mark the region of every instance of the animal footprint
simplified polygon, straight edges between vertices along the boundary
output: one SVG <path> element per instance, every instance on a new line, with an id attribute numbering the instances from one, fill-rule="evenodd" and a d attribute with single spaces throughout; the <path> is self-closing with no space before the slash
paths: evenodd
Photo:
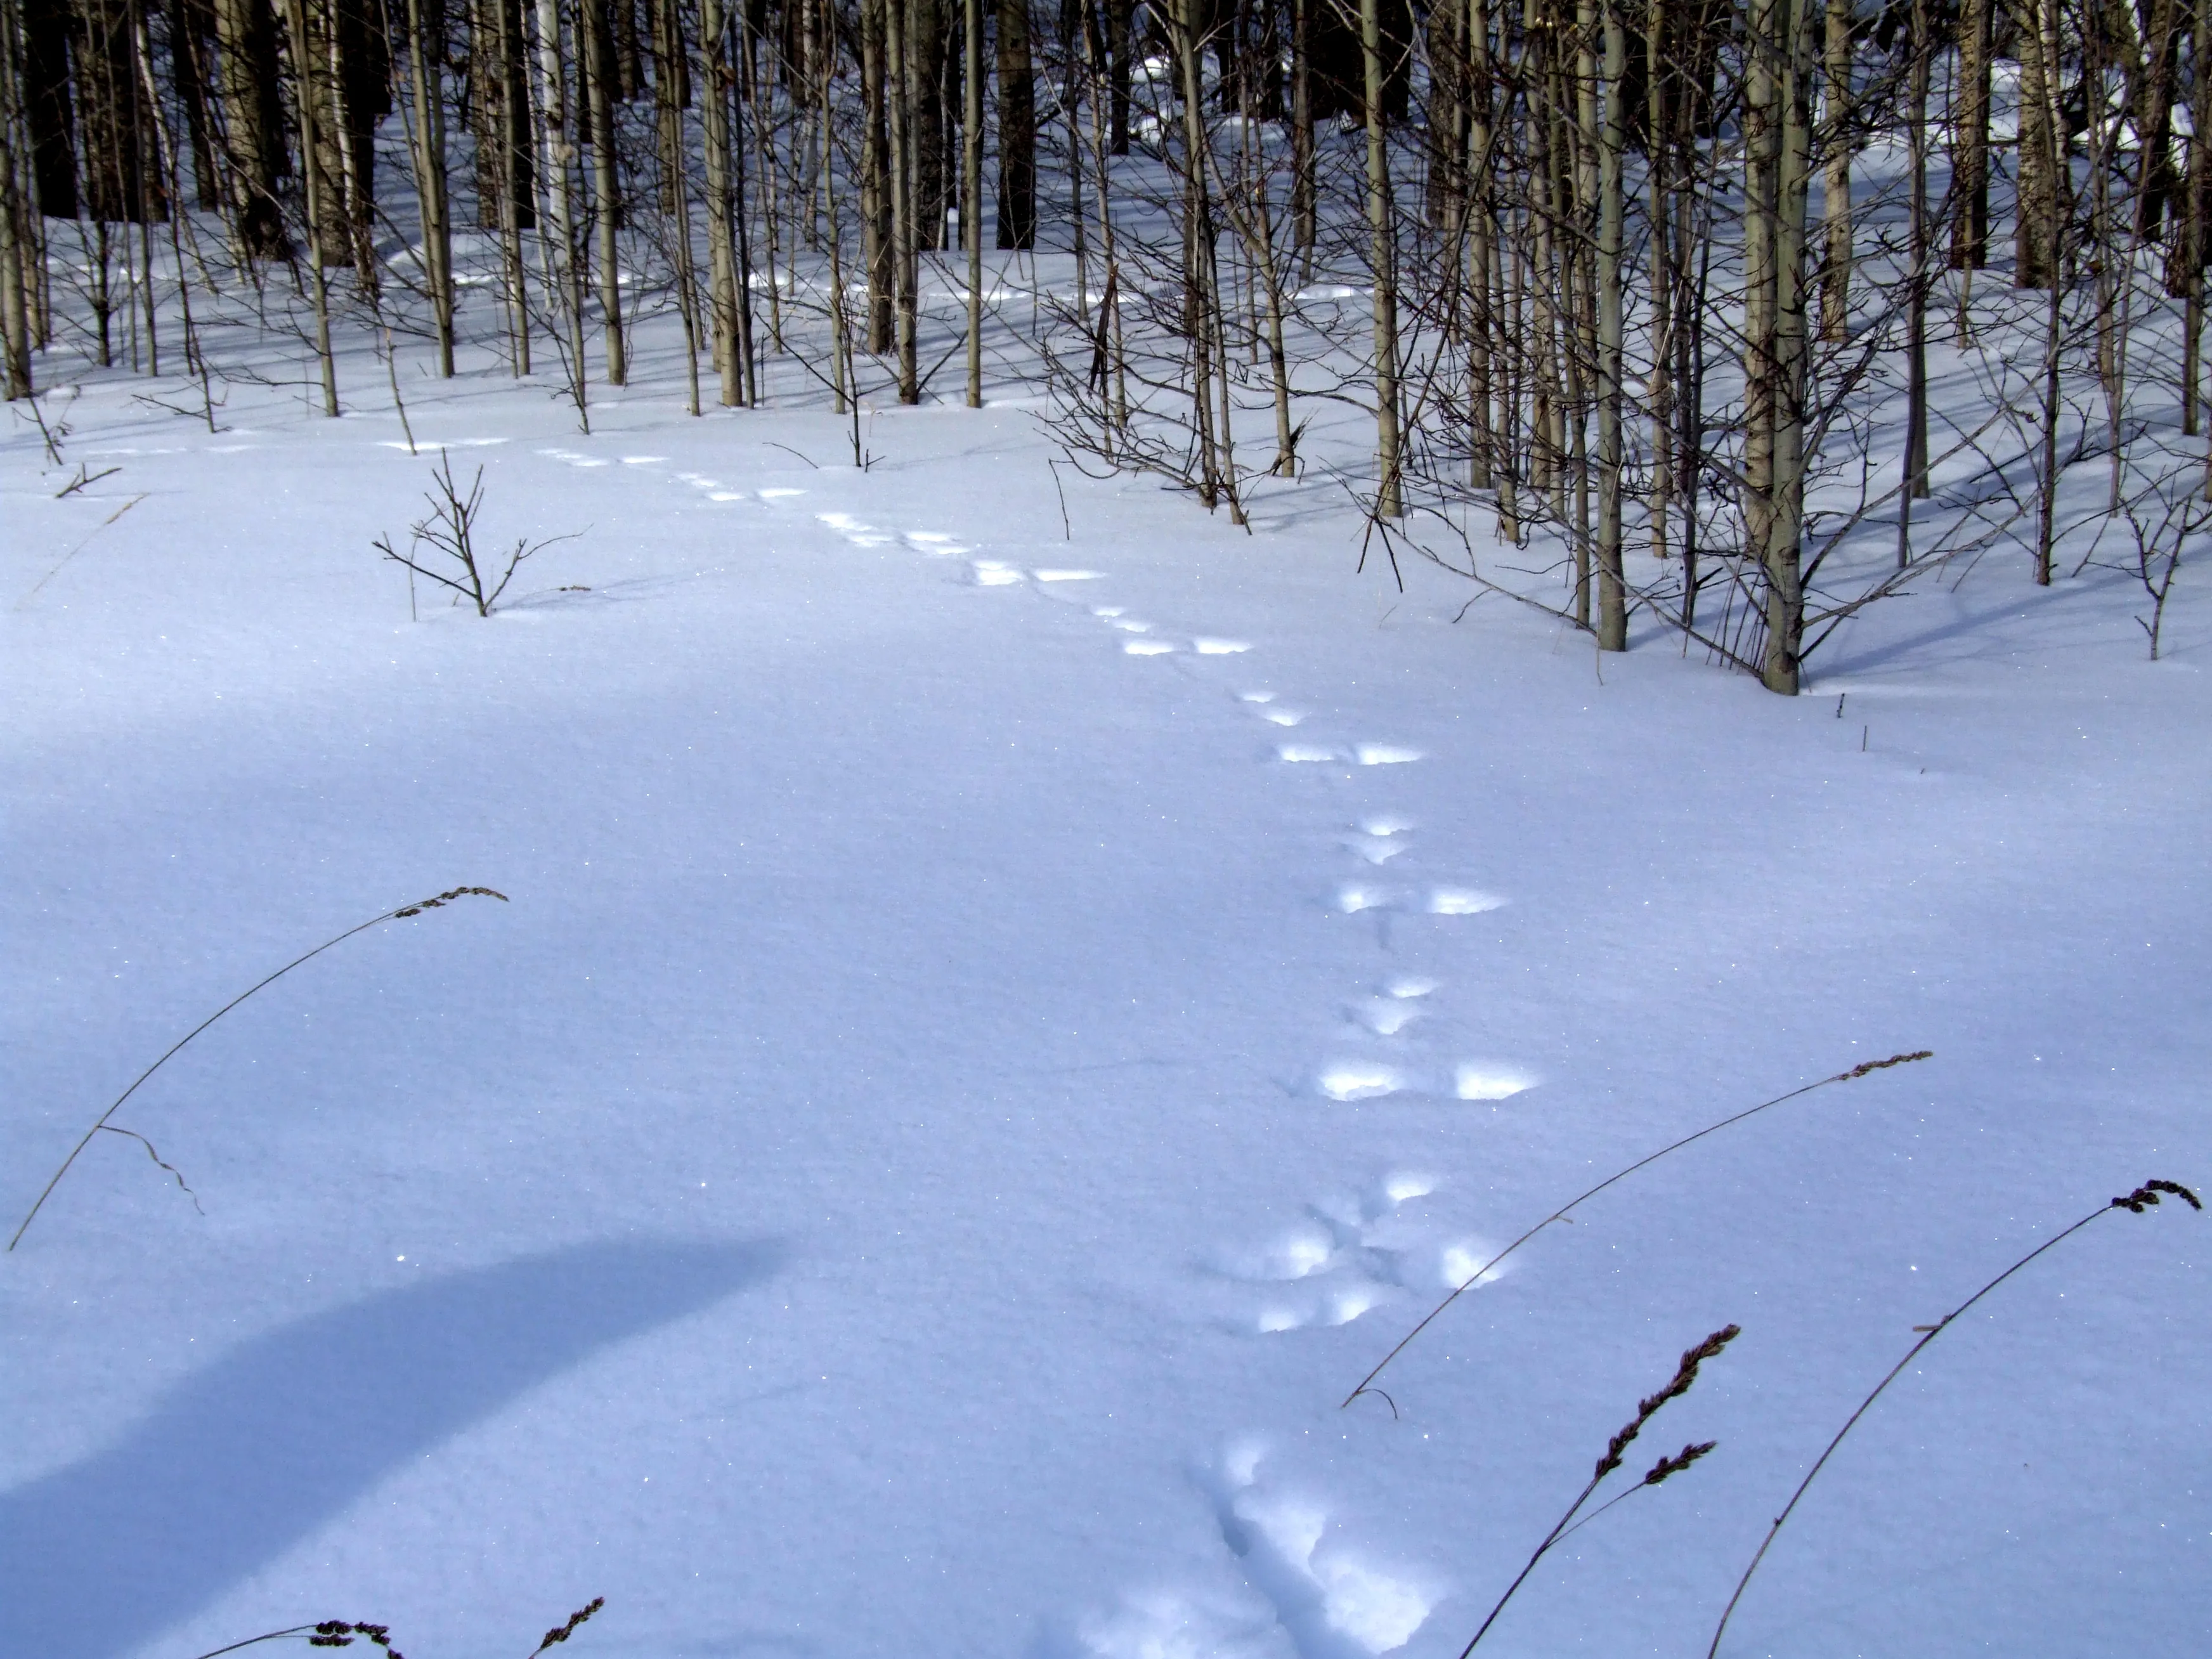
<path id="1" fill-rule="evenodd" d="M 1516 1066 L 1485 1062 L 1466 1062 L 1455 1068 L 1455 1091 L 1457 1098 L 1468 1101 L 1494 1101 L 1508 1098 L 1534 1087 L 1540 1080 L 1534 1074 Z"/>
<path id="2" fill-rule="evenodd" d="M 1424 758 L 1423 751 L 1408 747 L 1376 744 L 1362 744 L 1356 746 L 1353 752 L 1357 763 L 1362 766 L 1372 766 L 1409 763 Z"/>
<path id="3" fill-rule="evenodd" d="M 1243 1292 L 1227 1301 L 1231 1327 L 1259 1335 L 1346 1324 L 1386 1304 L 1458 1286 L 1481 1272 L 1497 1248 L 1485 1239 L 1444 1232 L 1420 1200 L 1433 1194 L 1435 1182 L 1418 1170 L 1395 1171 L 1358 1195 L 1340 1195 L 1308 1205 L 1297 1222 L 1256 1245 L 1223 1251 L 1211 1265 L 1212 1281 L 1223 1289 Z"/>
<path id="4" fill-rule="evenodd" d="M 1431 893 L 1426 907 L 1429 914 L 1439 915 L 1461 915 L 1479 914 L 1501 908 L 1508 902 L 1501 896 L 1477 890 L 1440 886 Z"/>

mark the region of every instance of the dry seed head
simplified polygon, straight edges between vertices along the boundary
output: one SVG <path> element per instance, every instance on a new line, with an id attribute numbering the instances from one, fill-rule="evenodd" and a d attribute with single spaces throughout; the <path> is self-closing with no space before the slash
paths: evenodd
<path id="1" fill-rule="evenodd" d="M 1838 1075 L 1835 1081 L 1854 1080 L 1877 1071 L 1932 1058 L 1934 1051 L 1923 1050 L 1908 1053 L 1901 1053 L 1883 1060 L 1864 1062 Z"/>
<path id="2" fill-rule="evenodd" d="M 1686 1468 L 1715 1449 L 1717 1442 L 1687 1443 L 1680 1454 L 1671 1457 L 1663 1457 L 1645 1474 L 1642 1485 L 1655 1486 Z"/>
<path id="3" fill-rule="evenodd" d="M 565 1623 L 549 1631 L 542 1640 L 538 1651 L 541 1654 L 548 1648 L 568 1640 L 576 1629 L 604 1607 L 605 1598 L 599 1596 L 571 1614 Z"/>
<path id="4" fill-rule="evenodd" d="M 1623 1452 L 1656 1412 L 1669 1401 L 1688 1392 L 1704 1361 L 1717 1357 L 1740 1333 L 1740 1327 L 1731 1323 L 1682 1354 L 1675 1375 L 1663 1389 L 1639 1402 L 1638 1416 L 1611 1437 L 1607 1454 L 1598 1461 L 1594 1478 L 1600 1480 L 1620 1465 Z"/>
<path id="5" fill-rule="evenodd" d="M 2112 1200 L 2111 1207 L 2127 1209 L 2136 1214 L 2160 1204 L 2161 1193 L 2179 1197 L 2193 1209 L 2201 1211 L 2203 1206 L 2197 1196 L 2188 1188 L 2170 1181 L 2153 1180 L 2143 1184 L 2130 1194 Z"/>

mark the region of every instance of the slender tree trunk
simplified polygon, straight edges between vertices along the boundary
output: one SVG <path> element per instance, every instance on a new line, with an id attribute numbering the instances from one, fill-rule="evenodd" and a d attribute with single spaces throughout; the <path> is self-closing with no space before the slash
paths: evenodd
<path id="1" fill-rule="evenodd" d="M 544 202 L 541 216 L 548 281 L 567 334 L 568 383 L 580 422 L 588 432 L 587 374 L 585 357 L 582 274 L 577 249 L 571 165 L 576 159 L 576 148 L 571 137 L 560 0 L 536 0 L 538 27 L 538 111 L 540 132 L 539 151 Z"/>
<path id="2" fill-rule="evenodd" d="M 1953 99 L 1953 216 L 1949 263 L 1955 270 L 1979 270 L 1986 264 L 1990 194 L 1990 117 L 1991 90 L 1992 12 L 1996 0 L 1965 0 L 1960 10 L 1958 79 Z"/>
<path id="3" fill-rule="evenodd" d="M 713 321 L 714 360 L 719 372 L 719 399 L 723 407 L 741 406 L 744 398 L 737 264 L 732 225 L 732 148 L 729 118 L 729 95 L 733 76 L 728 52 L 729 21 L 720 0 L 702 0 L 700 80 L 707 91 L 701 106 L 705 161 L 710 301 Z"/>
<path id="4" fill-rule="evenodd" d="M 886 10 L 890 0 L 860 0 L 860 53 L 863 89 L 860 200 L 862 220 L 862 252 L 868 280 L 867 351 L 878 355 L 890 349 L 893 337 L 896 271 L 889 106 L 891 98 L 886 40 Z"/>
<path id="5" fill-rule="evenodd" d="M 1393 519 L 1403 514 L 1400 427 L 1396 265 L 1384 98 L 1385 70 L 1378 0 L 1361 0 L 1359 14 L 1367 143 L 1366 200 L 1374 291 L 1373 307 L 1374 392 L 1377 427 L 1377 517 Z"/>
<path id="6" fill-rule="evenodd" d="M 1599 227 L 1596 250 L 1597 360 L 1599 502 L 1596 550 L 1599 580 L 1598 648 L 1613 652 L 1627 649 L 1626 600 L 1622 540 L 1623 408 L 1623 323 L 1622 262 L 1625 214 L 1622 168 L 1625 137 L 1623 82 L 1626 73 L 1626 46 L 1620 0 L 1602 0 L 1602 112 L 1598 147 Z"/>
<path id="7" fill-rule="evenodd" d="M 1820 338 L 1832 343 L 1843 341 L 1848 328 L 1850 282 L 1854 258 L 1850 131 L 1854 118 L 1853 60 L 1853 0 L 1826 0 L 1824 65 L 1826 118 L 1828 133 L 1828 155 L 1823 179 L 1823 196 L 1826 256 L 1821 292 Z"/>
<path id="8" fill-rule="evenodd" d="M 1211 511 L 1218 505 L 1223 490 L 1212 405 L 1215 300 L 1207 280 L 1212 235 L 1203 95 L 1202 43 L 1197 21 L 1199 0 L 1172 0 L 1170 44 L 1176 58 L 1184 129 L 1183 187 L 1184 323 L 1192 347 L 1193 425 L 1197 445 L 1198 485 L 1201 502 Z"/>
<path id="9" fill-rule="evenodd" d="M 886 9 L 887 88 L 890 96 L 890 173 L 897 356 L 897 397 L 902 404 L 917 404 L 920 394 L 917 352 L 918 271 L 912 112 L 915 100 L 909 57 L 910 29 L 907 0 L 883 0 Z"/>
<path id="10" fill-rule="evenodd" d="M 425 265 L 433 309 L 441 377 L 451 379 L 454 373 L 454 301 L 442 92 L 437 67 L 445 59 L 441 37 L 434 52 L 426 37 L 434 15 L 442 37 L 442 8 L 436 0 L 408 0 L 409 64 L 415 108 L 415 159 L 425 252 Z"/>
<path id="11" fill-rule="evenodd" d="M 1670 234 L 1668 179 L 1674 155 L 1668 89 L 1674 70 L 1668 58 L 1672 47 L 1668 0 L 1649 0 L 1646 13 L 1646 166 L 1652 302 L 1651 352 L 1648 392 L 1652 461 L 1650 515 L 1652 556 L 1663 562 L 1669 555 L 1668 520 L 1673 496 L 1673 380 L 1670 373 L 1677 323 L 1674 307 L 1679 282 L 1679 252 Z"/>
<path id="12" fill-rule="evenodd" d="M 2018 0 L 2016 36 L 2020 65 L 2017 161 L 2018 192 L 2014 283 L 2020 288 L 2040 288 L 2057 278 L 2046 262 L 2059 210 L 2058 158 L 2063 152 L 2055 118 L 2057 69 L 2045 50 L 2055 40 L 2057 0 Z"/>
<path id="13" fill-rule="evenodd" d="M 282 259 L 290 252 L 276 191 L 283 173 L 283 128 L 275 94 L 278 79 L 274 24 L 268 0 L 216 0 L 216 8 L 228 145 L 232 160 L 233 214 L 243 259 Z"/>
<path id="14" fill-rule="evenodd" d="M 314 315 L 316 349 L 320 369 L 324 412 L 327 417 L 337 417 L 339 408 L 321 240 L 314 229 L 321 222 L 319 170 L 313 161 L 317 143 L 315 100 L 306 68 L 311 62 L 304 0 L 288 0 L 295 69 L 295 83 L 303 155 L 308 158 L 303 164 L 310 289 Z"/>
<path id="15" fill-rule="evenodd" d="M 1469 486 L 1479 490 L 1492 488 L 1493 434 L 1492 423 L 1493 316 L 1492 267 L 1495 258 L 1493 205 L 1492 101 L 1494 96 L 1490 44 L 1491 21 L 1488 0 L 1468 0 L 1468 105 L 1465 214 L 1466 264 L 1465 283 L 1470 309 L 1468 332 L 1468 356 Z"/>
<path id="16" fill-rule="evenodd" d="M 0 11 L 0 370 L 4 370 L 5 398 L 10 402 L 30 396 L 33 391 L 30 319 L 26 276 L 31 260 L 27 242 L 29 156 L 24 154 L 18 137 L 27 131 L 18 98 L 22 83 L 15 17 L 12 11 Z"/>
<path id="17" fill-rule="evenodd" d="M 613 112 L 617 70 L 611 27 L 607 13 L 607 0 L 581 0 L 578 31 L 578 59 L 586 94 L 586 112 L 592 151 L 592 174 L 599 299 L 605 331 L 605 371 L 608 385 L 621 386 L 627 383 L 627 360 L 623 325 L 618 235 L 622 216 L 617 180 Z"/>
<path id="18" fill-rule="evenodd" d="M 983 0 L 963 0 L 963 43 L 965 60 L 965 103 L 963 137 L 963 238 L 968 260 L 966 405 L 973 410 L 982 405 L 982 235 L 981 219 L 984 102 Z"/>
<path id="19" fill-rule="evenodd" d="M 656 96 L 663 185 L 679 313 L 685 337 L 687 411 L 695 417 L 702 414 L 697 360 L 702 345 L 696 277 L 692 241 L 691 200 L 682 113 L 690 88 L 689 55 L 678 0 L 657 0 L 655 27 L 659 45 Z M 553 4 L 555 0 L 538 0 L 542 6 Z"/>
<path id="20" fill-rule="evenodd" d="M 1035 91 L 1027 0 L 998 0 L 997 58 L 1000 166 L 997 210 L 997 246 L 1002 249 L 1025 250 L 1035 247 L 1037 226 Z"/>

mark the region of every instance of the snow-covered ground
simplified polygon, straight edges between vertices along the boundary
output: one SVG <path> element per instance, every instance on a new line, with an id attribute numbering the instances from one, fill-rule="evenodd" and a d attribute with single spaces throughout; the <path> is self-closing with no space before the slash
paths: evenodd
<path id="1" fill-rule="evenodd" d="M 2204 1098 L 2212 944 L 2212 617 L 2183 581 L 2162 663 L 2146 664 L 2129 587 L 2096 572 L 2041 593 L 1999 561 L 1868 612 L 1784 702 L 1647 632 L 1622 659 L 1419 565 L 1400 592 L 1323 482 L 1263 490 L 1250 537 L 1150 484 L 1057 473 L 1024 406 L 878 412 L 863 472 L 828 413 L 676 414 L 671 380 L 599 403 L 589 438 L 544 393 L 486 371 L 408 392 L 418 459 L 370 381 L 343 421 L 240 392 L 213 435 L 97 375 L 67 408 L 66 471 L 19 423 L 0 452 L 6 790 L 4 1200 L 10 1228 L 89 1121 L 163 1048 L 271 968 L 379 910 L 465 883 L 503 892 L 370 929 L 266 990 L 182 1052 L 118 1115 L 185 1175 L 205 1214 L 128 1139 L 100 1137 L 0 1268 L 7 1433 L 0 1440 L 0 1656 L 179 1658 L 302 1620 L 374 1620 L 414 1659 L 519 1655 L 573 1607 L 606 1597 L 573 1653 L 853 1659 L 1451 1659 L 1677 1353 L 1728 1321 L 1744 1334 L 1632 1449 L 1625 1478 L 1687 1439 L 1720 1442 L 1694 1470 L 1611 1511 L 1547 1558 L 1483 1644 L 1501 1656 L 1696 1654 L 1767 1522 L 1844 1417 L 1927 1324 L 2052 1231 L 2148 1176 L 2212 1182 Z M 1876 1407 L 1779 1537 L 1723 1651 L 1798 1656 L 2212 1651 L 2212 1220 L 2174 1206 L 2102 1220 L 1984 1303 Z M 368 545 L 405 531 L 438 444 L 484 475 L 489 535 L 554 537 L 490 621 L 437 605 Z M 1863 1060 L 1924 1047 L 1936 1058 L 1812 1094 L 1653 1166 L 1542 1235 L 1427 1331 L 1350 1410 L 1337 1402 L 1449 1286 L 1577 1190 L 1702 1123 Z M 78 465 L 119 472 L 57 501 Z"/>

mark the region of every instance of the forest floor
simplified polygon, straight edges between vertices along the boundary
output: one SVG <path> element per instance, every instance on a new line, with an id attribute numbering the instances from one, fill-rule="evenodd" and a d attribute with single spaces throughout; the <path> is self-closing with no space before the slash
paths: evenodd
<path id="1" fill-rule="evenodd" d="M 1484 1641 L 1498 1655 L 1697 1655 L 1768 1523 L 1832 1432 L 1927 1325 L 2055 1231 L 2150 1176 L 2212 1184 L 2204 1091 L 2212 976 L 2212 616 L 2185 571 L 2161 663 L 2146 661 L 2131 586 L 2096 571 L 2039 592 L 2004 557 L 1871 609 L 1827 648 L 1804 697 L 1777 699 L 1644 625 L 1622 658 L 1427 565 L 1366 561 L 1343 491 L 1318 479 L 1263 494 L 1250 535 L 1146 480 L 1091 481 L 1057 459 L 1023 403 L 877 411 L 863 471 L 828 412 L 683 413 L 665 354 L 578 430 L 565 405 L 474 359 L 454 383 L 407 382 L 414 444 L 361 359 L 360 411 L 323 421 L 283 391 L 238 389 L 213 432 L 140 403 L 126 374 L 82 376 L 56 467 L 21 420 L 0 444 L 6 799 L 1 1191 L 11 1229 L 100 1110 L 193 1024 L 285 961 L 378 911 L 462 884 L 499 891 L 372 928 L 292 973 L 198 1037 L 117 1115 L 190 1182 L 190 1198 L 131 1140 L 98 1136 L 1 1267 L 0 1655 L 175 1659 L 319 1618 L 382 1622 L 410 1659 L 521 1658 L 541 1629 L 603 1595 L 574 1655 L 865 1659 L 1452 1659 L 1679 1352 L 1729 1322 L 1743 1334 L 1631 1449 L 1621 1483 L 1686 1441 L 1718 1449 L 1554 1550 Z M 2018 1656 L 2212 1649 L 2212 1219 L 2172 1206 L 2101 1219 L 1981 1303 L 1877 1404 L 1782 1533 L 1729 1628 L 1726 1654 Z M 377 557 L 372 538 L 405 536 L 438 447 L 483 477 L 487 537 L 551 538 L 486 621 Z M 1935 1058 L 1815 1091 L 1665 1158 L 1546 1231 L 1436 1322 L 1348 1409 L 1339 1401 L 1448 1289 L 1582 1188 L 1704 1124 L 1864 1061 L 1925 1048 Z"/>

